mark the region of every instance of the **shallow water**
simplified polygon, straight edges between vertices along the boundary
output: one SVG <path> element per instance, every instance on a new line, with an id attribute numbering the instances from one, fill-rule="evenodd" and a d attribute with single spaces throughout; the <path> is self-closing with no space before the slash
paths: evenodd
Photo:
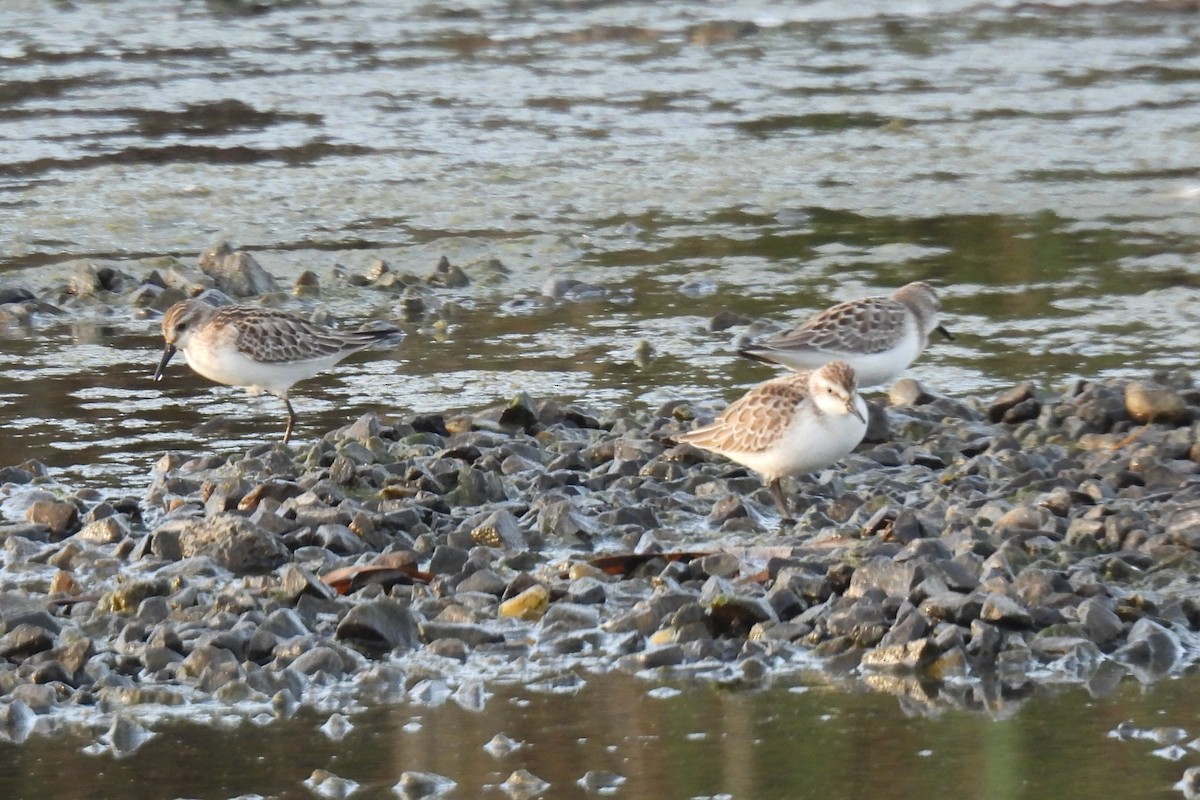
<path id="1" fill-rule="evenodd" d="M 404 772 L 434 773 L 458 783 L 448 797 L 520 797 L 501 788 L 515 771 L 526 770 L 551 786 L 535 796 L 578 798 L 603 796 L 671 798 L 730 797 L 739 799 L 864 797 L 917 798 L 1167 798 L 1180 796 L 1171 788 L 1186 768 L 1200 764 L 1200 754 L 1184 745 L 1198 733 L 1195 678 L 1165 682 L 1146 692 L 1130 682 L 1099 698 L 1078 689 L 1044 689 L 982 709 L 952 709 L 933 713 L 910 698 L 814 683 L 755 690 L 642 679 L 617 674 L 591 677 L 575 692 L 557 694 L 543 686 L 497 687 L 482 711 L 468 711 L 451 700 L 434 707 L 406 703 L 344 710 L 352 728 L 340 740 L 328 736 L 330 713 L 305 712 L 264 729 L 177 723 L 156 725 L 157 734 L 132 756 L 79 755 L 95 738 L 84 731 L 31 740 L 21 747 L 0 744 L 3 796 L 34 800 L 82 797 L 224 798 L 251 795 L 284 798 L 320 797 L 305 785 L 319 769 L 360 785 L 354 797 L 389 797 Z M 610 792 L 588 791 L 577 782 L 591 771 L 609 773 Z M 511 739 L 511 752 L 493 753 L 486 747 L 497 735 Z M 1172 735 L 1185 737 L 1171 750 Z"/>
<path id="2" fill-rule="evenodd" d="M 360 415 L 476 409 L 523 390 L 603 409 L 686 397 L 716 404 L 772 373 L 733 354 L 737 330 L 710 332 L 707 321 L 721 310 L 786 321 L 829 303 L 923 278 L 941 283 L 955 343 L 933 343 L 911 374 L 945 394 L 987 396 L 1021 379 L 1056 387 L 1077 376 L 1132 375 L 1193 365 L 1200 338 L 1196 308 L 1200 51 L 1189 6 L 1169 3 L 624 3 L 156 2 L 10 2 L 0 17 L 0 283 L 30 287 L 69 312 L 0 331 L 0 464 L 41 459 L 65 485 L 138 496 L 165 450 L 240 452 L 282 432 L 282 404 L 209 384 L 175 363 L 161 384 L 150 380 L 161 348 L 156 319 L 114 301 L 110 312 L 57 295 L 77 261 L 109 264 L 138 277 L 226 237 L 287 283 L 312 268 L 326 288 L 320 301 L 290 301 L 297 308 L 327 307 L 341 319 L 402 318 L 393 296 L 337 287 L 334 264 L 359 273 L 377 258 L 424 276 L 444 254 L 473 278 L 466 289 L 436 290 L 447 330 L 407 323 L 408 339 L 395 350 L 362 355 L 295 390 L 299 437 L 315 437 Z M 891 779 L 893 766 L 861 770 L 860 747 L 900 754 L 910 782 L 892 784 L 891 796 L 1092 796 L 1126 780 L 1130 796 L 1167 796 L 1182 766 L 1144 757 L 1119 770 L 1102 735 L 1124 704 L 1148 716 L 1186 696 L 1191 678 L 1139 696 L 1133 686 L 1098 705 L 1074 691 L 1035 700 L 1001 723 L 975 712 L 909 720 L 889 697 L 822 691 L 799 695 L 687 693 L 664 703 L 709 738 L 682 743 L 651 770 L 628 728 L 611 735 L 636 770 L 588 753 L 562 774 L 560 752 L 528 765 L 570 796 L 572 775 L 606 766 L 631 777 L 625 796 L 779 796 L 779 747 L 825 729 L 826 743 L 809 762 L 820 782 L 797 781 L 796 796 L 867 796 L 855 782 Z M 446 773 L 471 789 L 507 776 L 441 710 L 423 713 L 422 746 L 438 758 L 383 757 L 406 742 L 381 710 L 366 728 L 387 745 L 356 748 L 383 760 L 375 766 L 317 759 L 282 773 L 277 754 L 314 735 L 310 725 L 217 735 L 188 727 L 94 777 L 94 760 L 64 772 L 58 741 L 5 750 L 20 774 L 53 774 L 18 796 L 93 796 L 87 782 L 113 780 L 129 796 L 224 796 L 246 791 L 306 796 L 298 782 L 319 765 L 389 787 L 401 769 L 436 769 L 461 750 L 484 764 Z M 186 766 L 210 736 L 244 754 L 251 779 L 210 785 Z M 759 719 L 732 709 L 776 702 L 794 704 L 797 729 L 767 725 L 759 746 L 736 728 Z M 551 277 L 577 278 L 607 289 L 605 297 L 556 303 L 539 294 Z M 563 744 L 602 737 L 586 698 L 569 704 Z M 133 777 L 168 760 L 183 783 L 159 794 Z M 762 780 L 697 771 L 715 758 Z M 633 355 L 642 340 L 655 352 L 647 366 Z M 1078 750 L 1056 757 L 1051 741 L 1077 743 Z M 833 735 L 818 706 L 845 726 Z"/>

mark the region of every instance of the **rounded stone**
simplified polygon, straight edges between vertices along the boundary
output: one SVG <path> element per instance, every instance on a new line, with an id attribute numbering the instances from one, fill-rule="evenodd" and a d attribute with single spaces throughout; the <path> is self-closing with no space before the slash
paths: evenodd
<path id="1" fill-rule="evenodd" d="M 1181 395 L 1173 388 L 1138 382 L 1127 384 L 1125 391 L 1125 403 L 1126 411 L 1132 419 L 1140 423 L 1162 423 L 1172 425 L 1184 425 L 1191 421 L 1191 413 Z"/>

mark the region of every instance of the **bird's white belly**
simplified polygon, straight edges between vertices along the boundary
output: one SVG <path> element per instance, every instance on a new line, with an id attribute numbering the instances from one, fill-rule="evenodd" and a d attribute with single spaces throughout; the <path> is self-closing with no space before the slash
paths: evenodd
<path id="1" fill-rule="evenodd" d="M 892 348 L 878 353 L 867 354 L 806 349 L 772 349 L 769 356 L 779 363 L 796 370 L 814 370 L 834 360 L 844 360 L 853 368 L 859 387 L 874 386 L 887 383 L 902 374 L 921 352 L 921 340 L 914 330 L 909 330 Z"/>
<path id="2" fill-rule="evenodd" d="M 201 347 L 192 347 L 184 352 L 188 364 L 195 372 L 213 381 L 227 385 L 247 387 L 252 390 L 264 390 L 283 397 L 293 384 L 316 374 L 338 362 L 343 354 L 338 354 L 322 359 L 298 362 L 261 363 L 248 358 L 236 349 L 216 349 Z"/>
<path id="3" fill-rule="evenodd" d="M 921 352 L 920 339 L 916 335 L 903 337 L 894 348 L 878 353 L 843 357 L 854 370 L 859 385 L 864 387 L 885 384 L 900 376 Z"/>
<path id="4" fill-rule="evenodd" d="M 862 441 L 867 425 L 851 414 L 814 417 L 801 417 L 793 421 L 784 434 L 772 447 L 757 453 L 738 453 L 734 459 L 769 479 L 800 475 L 821 469 L 834 463 L 853 450 Z M 865 403 L 861 398 L 856 398 L 856 403 L 865 420 L 867 414 Z"/>

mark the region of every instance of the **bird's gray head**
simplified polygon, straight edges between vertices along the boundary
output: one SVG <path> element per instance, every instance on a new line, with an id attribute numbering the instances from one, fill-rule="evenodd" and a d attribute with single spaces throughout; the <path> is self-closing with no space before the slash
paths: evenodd
<path id="1" fill-rule="evenodd" d="M 933 286 L 926 282 L 918 281 L 904 285 L 892 293 L 892 299 L 901 302 L 913 311 L 918 321 L 922 337 L 927 340 L 932 332 L 937 331 L 949 340 L 954 338 L 940 322 L 941 304 Z"/>

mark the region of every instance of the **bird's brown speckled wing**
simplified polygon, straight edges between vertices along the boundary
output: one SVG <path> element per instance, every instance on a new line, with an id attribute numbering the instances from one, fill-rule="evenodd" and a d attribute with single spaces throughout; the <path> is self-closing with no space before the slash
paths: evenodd
<path id="1" fill-rule="evenodd" d="M 764 346 L 780 350 L 809 348 L 830 353 L 855 352 L 869 354 L 888 350 L 904 330 L 907 310 L 903 304 L 890 298 L 874 297 L 845 302 L 834 306 L 811 318 L 797 328 L 766 340 Z"/>
<path id="2" fill-rule="evenodd" d="M 674 437 L 678 441 L 720 453 L 739 452 L 760 452 L 772 446 L 781 436 L 794 417 L 797 407 L 804 402 L 808 394 L 808 373 L 793 373 L 758 385 L 728 407 L 712 423 Z"/>
<path id="3" fill-rule="evenodd" d="M 237 330 L 236 346 L 243 354 L 260 363 L 274 363 L 317 360 L 356 351 L 395 333 L 394 329 L 374 331 L 343 332 L 317 325 L 288 313 L 271 309 L 236 307 L 226 307 L 218 310 L 216 319 L 219 323 L 234 325 Z"/>

